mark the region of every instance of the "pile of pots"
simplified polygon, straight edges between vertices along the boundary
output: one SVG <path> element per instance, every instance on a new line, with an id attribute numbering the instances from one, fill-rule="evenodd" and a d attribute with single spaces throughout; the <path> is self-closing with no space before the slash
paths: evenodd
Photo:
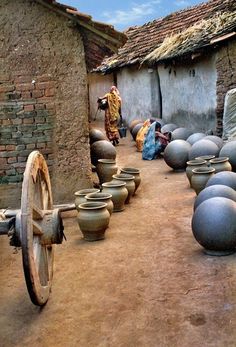
<path id="1" fill-rule="evenodd" d="M 98 159 L 96 165 L 96 170 L 99 180 L 100 188 L 85 189 L 75 192 L 75 205 L 78 212 L 78 224 L 85 240 L 90 241 L 94 241 L 104 239 L 105 235 L 105 232 L 109 225 L 110 218 L 113 212 L 119 212 L 124 211 L 126 204 L 129 204 L 132 198 L 135 194 L 141 182 L 140 174 L 140 170 L 136 168 L 125 167 L 118 170 L 115 159 L 109 159 L 106 158 L 102 159 Z"/>

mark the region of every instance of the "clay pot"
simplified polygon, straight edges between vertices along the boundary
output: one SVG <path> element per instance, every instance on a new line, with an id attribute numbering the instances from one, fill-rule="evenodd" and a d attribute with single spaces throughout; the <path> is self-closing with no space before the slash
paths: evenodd
<path id="1" fill-rule="evenodd" d="M 141 182 L 140 171 L 140 170 L 136 168 L 126 167 L 125 167 L 120 169 L 121 173 L 129 174 L 133 176 L 134 176 L 135 190 L 133 194 L 134 196 Z"/>
<path id="2" fill-rule="evenodd" d="M 224 145 L 220 151 L 219 155 L 220 157 L 225 156 L 229 158 L 229 161 L 232 167 L 232 171 L 236 172 L 236 141 L 230 141 Z"/>
<path id="3" fill-rule="evenodd" d="M 195 191 L 197 195 L 205 188 L 206 184 L 210 178 L 214 175 L 215 169 L 210 167 L 200 167 L 202 168 L 197 168 L 192 170 L 191 185 L 191 186 Z"/>
<path id="4" fill-rule="evenodd" d="M 206 161 L 202 159 L 193 159 L 195 160 L 188 161 L 187 164 L 186 171 L 186 175 L 189 181 L 190 185 L 191 188 L 191 178 L 193 174 L 192 171 L 193 169 L 204 166 L 207 166 L 207 161 Z"/>
<path id="5" fill-rule="evenodd" d="M 215 143 L 219 148 L 220 150 L 223 146 L 223 139 L 217 136 L 213 135 L 208 135 L 203 139 L 209 140 Z"/>
<path id="6" fill-rule="evenodd" d="M 211 198 L 216 197 L 224 197 L 232 200 L 236 202 L 236 191 L 230 187 L 223 185 L 213 185 L 203 189 L 196 198 L 194 204 L 194 212 L 198 206 L 204 201 Z"/>
<path id="7" fill-rule="evenodd" d="M 100 202 L 87 202 L 79 205 L 78 223 L 85 240 L 90 241 L 94 241 L 104 239 L 105 231 L 109 225 L 110 215 L 107 209 L 107 204 Z"/>
<path id="8" fill-rule="evenodd" d="M 116 173 L 118 169 L 116 165 L 116 161 L 115 160 L 107 159 L 98 159 L 98 162 L 96 167 L 97 175 L 98 175 L 100 184 L 105 183 L 103 182 L 108 182 L 112 180 L 112 176 Z"/>
<path id="9" fill-rule="evenodd" d="M 194 158 L 196 159 L 199 160 L 197 159 L 205 160 L 207 162 L 207 166 L 211 166 L 210 161 L 210 160 L 215 158 L 215 155 L 204 155 L 202 156 Z"/>
<path id="10" fill-rule="evenodd" d="M 132 121 L 131 121 L 129 125 L 129 129 L 131 133 L 132 131 L 132 130 L 137 124 L 142 123 L 144 122 L 140 119 L 136 119 Z"/>
<path id="11" fill-rule="evenodd" d="M 222 197 L 214 197 L 207 200 L 201 203 L 195 211 L 192 220 L 192 228 L 193 234 L 195 238 L 205 249 L 205 253 L 218 256 L 231 254 L 231 253 L 235 252 L 236 246 L 236 203 L 229 199 Z"/>
<path id="12" fill-rule="evenodd" d="M 176 129 L 172 132 L 172 140 L 186 140 L 193 132 L 193 131 L 184 127 L 180 127 Z"/>
<path id="13" fill-rule="evenodd" d="M 228 186 L 236 190 L 236 173 L 228 171 L 217 172 L 213 177 L 212 176 L 209 180 L 206 185 L 207 187 L 213 185 L 220 184 Z"/>
<path id="14" fill-rule="evenodd" d="M 190 143 L 192 145 L 196 142 L 206 137 L 207 136 L 203 133 L 194 133 L 188 137 L 186 141 Z"/>
<path id="15" fill-rule="evenodd" d="M 232 168 L 230 163 L 229 162 L 229 158 L 227 157 L 218 157 L 220 158 L 215 158 L 210 160 L 211 167 L 214 167 L 215 169 L 215 173 L 217 173 L 223 171 L 232 171 Z"/>
<path id="16" fill-rule="evenodd" d="M 91 160 L 92 164 L 96 166 L 98 162 L 98 159 L 113 159 L 113 161 L 116 157 L 116 150 L 115 148 L 109 141 L 105 140 L 100 140 L 93 143 L 90 148 L 91 156 Z"/>
<path id="17" fill-rule="evenodd" d="M 168 132 L 172 132 L 179 127 L 175 124 L 173 123 L 168 123 L 164 125 L 163 125 L 161 129 L 162 134 L 163 133 Z"/>
<path id="18" fill-rule="evenodd" d="M 135 126 L 132 130 L 131 133 L 134 141 L 136 141 L 136 138 L 139 131 L 142 127 L 143 125 L 143 123 L 143 122 L 136 125 Z"/>
<path id="19" fill-rule="evenodd" d="M 131 201 L 130 200 L 134 193 L 135 189 L 135 184 L 134 180 L 135 178 L 134 176 L 129 174 L 122 173 L 120 174 L 116 174 L 112 176 L 113 178 L 113 180 L 111 181 L 117 182 L 124 181 L 126 184 L 126 188 L 128 191 L 128 195 L 125 201 L 126 205 L 127 204 Z"/>
<path id="20" fill-rule="evenodd" d="M 171 167 L 172 169 L 177 170 L 183 170 L 186 168 L 188 159 L 189 152 L 191 148 L 191 146 L 187 141 L 183 140 L 174 140 L 168 144 L 164 151 L 164 159 L 167 165 Z"/>
<path id="21" fill-rule="evenodd" d="M 111 197 L 114 207 L 113 212 L 119 212 L 124 210 L 125 208 L 125 199 L 126 201 L 128 195 L 128 191 L 125 186 L 126 186 L 126 183 L 122 181 L 118 182 L 106 182 L 102 184 L 103 190 L 102 192 L 107 193 L 112 195 L 112 199 Z"/>
<path id="22" fill-rule="evenodd" d="M 201 156 L 210 155 L 218 156 L 219 152 L 219 147 L 213 142 L 209 140 L 205 140 L 205 138 L 203 139 L 198 141 L 193 144 L 189 152 L 189 160 L 191 160 Z"/>
<path id="23" fill-rule="evenodd" d="M 107 138 L 104 133 L 100 130 L 96 128 L 91 128 L 89 131 L 90 144 L 92 144 L 97 141 L 102 140 L 107 140 Z"/>
<path id="24" fill-rule="evenodd" d="M 101 190 L 94 188 L 89 188 L 87 189 L 83 189 L 78 191 L 74 193 L 75 197 L 75 206 L 78 212 L 79 210 L 79 205 L 88 201 L 86 199 L 85 197 L 87 194 L 92 193 L 97 193 Z"/>
<path id="25" fill-rule="evenodd" d="M 107 204 L 107 209 L 110 214 L 111 215 L 113 211 L 114 206 L 112 200 L 111 201 L 112 196 L 111 194 L 100 192 L 96 193 L 91 193 L 85 196 L 85 197 L 88 202 L 92 202 L 97 201 L 102 202 Z"/>

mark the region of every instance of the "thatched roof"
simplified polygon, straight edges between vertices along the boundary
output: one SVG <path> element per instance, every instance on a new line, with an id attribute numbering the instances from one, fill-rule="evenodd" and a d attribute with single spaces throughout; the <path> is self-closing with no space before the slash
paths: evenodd
<path id="1" fill-rule="evenodd" d="M 207 47 L 212 47 L 217 40 L 226 40 L 236 34 L 236 0 L 210 0 L 208 2 L 179 11 L 160 19 L 158 19 L 140 26 L 131 27 L 125 32 L 128 37 L 126 44 L 117 51 L 119 52 L 104 60 L 103 63 L 94 71 L 105 73 L 109 73 L 122 67 L 138 64 L 142 64 L 144 61 L 149 64 L 152 63 L 180 57 L 187 54 L 191 54 Z"/>

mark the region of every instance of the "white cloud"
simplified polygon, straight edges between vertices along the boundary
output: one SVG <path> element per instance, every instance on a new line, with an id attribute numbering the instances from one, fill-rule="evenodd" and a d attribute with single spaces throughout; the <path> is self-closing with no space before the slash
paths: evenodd
<path id="1" fill-rule="evenodd" d="M 187 7 L 191 5 L 190 1 L 186 0 L 177 0 L 173 3 L 177 6 L 180 7 Z"/>
<path id="2" fill-rule="evenodd" d="M 142 4 L 133 4 L 131 8 L 132 9 L 127 10 L 107 11 L 102 14 L 106 19 L 106 23 L 107 22 L 114 25 L 128 25 L 133 23 L 145 17 L 145 16 L 153 14 L 157 12 L 157 9 L 155 5 L 156 5 L 160 4 L 162 0 L 151 0 L 153 1 L 149 1 Z"/>

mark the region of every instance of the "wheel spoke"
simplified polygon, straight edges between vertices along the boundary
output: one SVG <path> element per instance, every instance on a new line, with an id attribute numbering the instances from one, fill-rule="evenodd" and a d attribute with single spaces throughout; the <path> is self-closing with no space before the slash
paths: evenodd
<path id="1" fill-rule="evenodd" d="M 43 231 L 41 225 L 41 224 L 34 220 L 32 221 L 33 227 L 33 234 L 35 235 L 39 235 L 37 236 L 43 235 Z"/>
<path id="2" fill-rule="evenodd" d="M 35 203 L 32 208 L 33 210 L 33 219 L 36 220 L 42 220 L 43 218 L 43 212 Z"/>
<path id="3" fill-rule="evenodd" d="M 34 248 L 35 264 L 37 269 L 40 282 L 42 286 L 46 286 L 48 284 L 49 278 L 48 260 L 47 249 L 46 247 L 41 245 L 40 242 L 40 238 L 36 236 L 35 238 L 34 236 Z"/>

